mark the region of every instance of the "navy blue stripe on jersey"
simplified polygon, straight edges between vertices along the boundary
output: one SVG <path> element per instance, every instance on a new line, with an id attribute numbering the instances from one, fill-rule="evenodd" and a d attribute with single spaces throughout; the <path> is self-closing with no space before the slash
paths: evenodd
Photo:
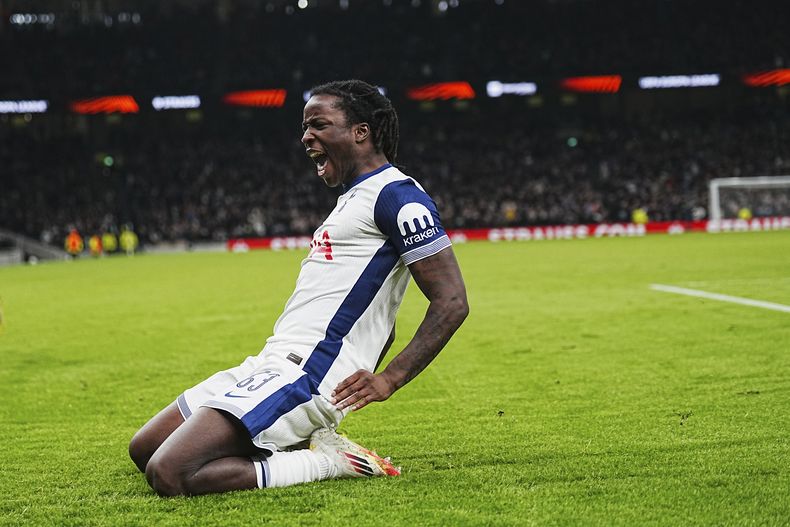
<path id="1" fill-rule="evenodd" d="M 182 393 L 177 399 L 177 404 L 182 416 L 186 420 L 191 416 L 192 412 L 188 405 L 186 401 L 185 395 Z"/>
<path id="2" fill-rule="evenodd" d="M 321 383 L 340 352 L 344 338 L 367 309 L 382 286 L 386 278 L 397 264 L 399 256 L 394 246 L 390 241 L 386 241 L 377 251 L 343 301 L 328 325 L 324 339 L 317 344 L 304 366 L 303 370 L 317 383 Z"/>
<path id="3" fill-rule="evenodd" d="M 350 189 L 364 181 L 369 178 L 387 169 L 392 167 L 392 164 L 387 163 L 371 172 L 360 175 L 355 178 L 348 184 L 343 184 L 342 188 L 344 193 Z"/>
<path id="4" fill-rule="evenodd" d="M 317 387 L 307 375 L 303 375 L 294 382 L 281 388 L 273 393 L 252 410 L 241 417 L 241 421 L 248 430 L 252 438 L 271 426 L 278 419 L 298 406 L 311 400 L 313 395 L 318 393 Z"/>
<path id="5" fill-rule="evenodd" d="M 434 201 L 411 179 L 407 178 L 387 184 L 380 192 L 374 208 L 374 220 L 380 231 L 388 236 L 407 265 L 421 259 L 432 255 L 450 245 L 443 227 Z"/>

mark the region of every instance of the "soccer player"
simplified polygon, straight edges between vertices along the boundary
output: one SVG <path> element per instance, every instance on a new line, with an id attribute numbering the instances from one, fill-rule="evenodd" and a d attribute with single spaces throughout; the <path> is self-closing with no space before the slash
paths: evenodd
<path id="1" fill-rule="evenodd" d="M 399 135 L 397 115 L 389 100 L 367 83 L 354 80 L 328 83 L 314 88 L 304 108 L 302 141 L 318 175 L 330 187 L 343 186 L 335 208 L 315 232 L 308 256 L 303 261 L 296 287 L 263 350 L 236 367 L 218 373 L 186 391 L 139 430 L 130 443 L 130 455 L 153 489 L 162 496 L 190 495 L 279 486 L 338 477 L 396 475 L 400 472 L 388 461 L 333 431 L 347 413 L 374 402 L 384 401 L 423 370 L 435 358 L 468 314 L 465 286 L 449 240 L 434 203 L 419 184 L 392 165 L 396 158 Z M 429 301 L 427 312 L 411 341 L 381 372 L 373 373 L 394 340 L 395 317 L 411 275 Z"/>
<path id="2" fill-rule="evenodd" d="M 84 247 L 84 243 L 82 238 L 76 228 L 71 228 L 69 233 L 64 243 L 65 250 L 73 257 L 75 257 L 83 251 Z"/>

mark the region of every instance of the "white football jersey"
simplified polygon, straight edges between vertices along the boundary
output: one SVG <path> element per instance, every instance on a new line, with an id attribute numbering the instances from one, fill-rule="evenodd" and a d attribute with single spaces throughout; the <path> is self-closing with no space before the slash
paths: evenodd
<path id="1" fill-rule="evenodd" d="M 434 202 L 417 182 L 389 163 L 372 172 L 360 176 L 346 186 L 334 209 L 314 234 L 309 254 L 302 262 L 295 289 L 262 352 L 264 357 L 274 354 L 298 364 L 318 386 L 319 393 L 328 398 L 336 385 L 358 369 L 373 371 L 392 329 L 410 277 L 407 265 L 437 253 L 451 244 L 443 228 Z"/>

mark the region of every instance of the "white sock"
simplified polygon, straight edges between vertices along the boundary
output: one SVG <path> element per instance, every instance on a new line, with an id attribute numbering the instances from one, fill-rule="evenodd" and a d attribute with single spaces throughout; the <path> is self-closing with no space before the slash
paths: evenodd
<path id="1" fill-rule="evenodd" d="M 297 484 L 326 479 L 332 476 L 332 464 L 330 460 L 325 454 L 307 449 L 302 449 L 289 452 L 276 452 L 266 459 L 253 458 L 259 488 L 272 487 L 284 487 Z"/>

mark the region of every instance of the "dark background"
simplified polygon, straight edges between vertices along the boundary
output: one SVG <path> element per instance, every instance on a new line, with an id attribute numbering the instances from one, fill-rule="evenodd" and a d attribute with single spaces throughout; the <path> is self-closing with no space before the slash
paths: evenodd
<path id="1" fill-rule="evenodd" d="M 304 10 L 295 1 L 245 2 L 0 2 L 0 100 L 45 99 L 51 102 L 47 114 L 0 114 L 0 226 L 58 245 L 72 225 L 87 235 L 131 222 L 144 243 L 179 240 L 224 240 L 230 237 L 310 233 L 330 210 L 337 194 L 325 188 L 299 143 L 303 91 L 327 79 L 360 78 L 385 87 L 401 118 L 401 147 L 398 160 L 408 174 L 418 179 L 439 204 L 445 228 L 627 221 L 636 207 L 646 208 L 651 220 L 705 218 L 708 180 L 716 177 L 790 174 L 789 86 L 748 87 L 743 75 L 790 66 L 790 4 L 779 1 L 728 2 L 664 0 L 628 1 L 521 1 L 311 0 Z M 720 87 L 641 91 L 636 80 L 642 75 L 720 73 Z M 117 94 L 132 94 L 141 106 L 138 114 L 78 115 L 69 109 L 73 100 Z M 443 81 L 468 81 L 477 92 L 473 100 L 420 102 L 406 98 L 407 88 Z M 223 95 L 233 90 L 284 88 L 289 92 L 283 108 L 237 108 L 222 104 Z M 622 75 L 619 93 L 573 93 L 560 88 L 560 80 L 574 75 Z M 487 98 L 484 84 L 493 80 L 537 82 L 535 96 Z M 152 96 L 199 94 L 203 105 L 197 110 L 153 111 Z M 22 14 L 36 15 L 36 23 L 18 23 Z M 769 206 L 762 213 L 782 212 Z"/>

